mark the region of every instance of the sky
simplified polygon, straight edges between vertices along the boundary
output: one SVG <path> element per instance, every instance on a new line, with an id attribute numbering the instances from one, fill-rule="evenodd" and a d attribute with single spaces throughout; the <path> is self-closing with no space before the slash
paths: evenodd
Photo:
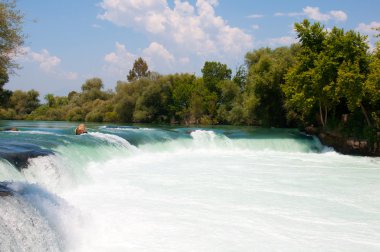
<path id="1" fill-rule="evenodd" d="M 287 0 L 173 0 L 17 0 L 17 6 L 25 16 L 23 30 L 27 36 L 24 45 L 15 59 L 21 67 L 4 87 L 11 90 L 38 90 L 42 98 L 47 92 L 56 95 L 66 95 L 71 91 L 78 91 L 86 80 L 97 76 L 103 80 L 105 89 L 114 89 L 118 80 L 126 81 L 126 77 L 136 58 L 141 57 L 147 61 L 150 70 L 163 74 L 178 73 L 193 73 L 199 76 L 205 61 L 219 61 L 234 70 L 244 63 L 244 56 L 247 52 L 264 47 L 276 48 L 282 46 L 288 46 L 296 41 L 296 34 L 293 29 L 295 22 L 300 22 L 306 18 L 313 22 L 321 22 L 328 30 L 335 26 L 348 30 L 353 29 L 368 37 L 368 43 L 372 48 L 376 40 L 373 27 L 380 27 L 380 1 L 376 0 Z"/>

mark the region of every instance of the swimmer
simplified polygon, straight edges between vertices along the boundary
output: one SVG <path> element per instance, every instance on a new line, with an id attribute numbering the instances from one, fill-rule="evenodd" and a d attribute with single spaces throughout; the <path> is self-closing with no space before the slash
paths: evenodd
<path id="1" fill-rule="evenodd" d="M 87 132 L 86 128 L 84 124 L 79 124 L 75 130 L 75 134 L 77 135 L 81 135 L 82 134 L 87 133 Z"/>

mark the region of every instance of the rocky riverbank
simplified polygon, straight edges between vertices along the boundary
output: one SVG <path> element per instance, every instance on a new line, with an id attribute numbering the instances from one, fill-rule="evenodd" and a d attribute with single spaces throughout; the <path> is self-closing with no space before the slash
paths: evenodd
<path id="1" fill-rule="evenodd" d="M 369 146 L 367 140 L 350 138 L 345 137 L 340 135 L 325 131 L 320 131 L 319 129 L 312 127 L 306 127 L 305 132 L 312 135 L 316 135 L 318 137 L 322 144 L 334 148 L 338 152 L 344 154 L 350 155 L 371 156 L 380 156 L 380 145 L 379 141 L 374 147 Z"/>

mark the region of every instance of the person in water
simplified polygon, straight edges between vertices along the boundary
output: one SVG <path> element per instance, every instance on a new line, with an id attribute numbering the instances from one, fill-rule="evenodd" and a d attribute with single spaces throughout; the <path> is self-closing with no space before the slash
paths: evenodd
<path id="1" fill-rule="evenodd" d="M 79 124 L 75 130 L 75 134 L 77 135 L 81 135 L 82 134 L 87 133 L 87 132 L 86 128 L 84 124 Z"/>

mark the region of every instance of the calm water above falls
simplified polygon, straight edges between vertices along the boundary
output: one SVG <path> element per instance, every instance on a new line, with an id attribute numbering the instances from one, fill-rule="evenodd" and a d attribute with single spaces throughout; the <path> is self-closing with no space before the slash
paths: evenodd
<path id="1" fill-rule="evenodd" d="M 198 128 L 130 126 L 88 124 L 89 134 L 78 136 L 73 135 L 75 124 L 52 122 L 0 121 L 0 128 L 17 127 L 20 132 L 0 131 L 0 191 L 10 191 L 13 196 L 0 197 L 0 251 L 360 251 L 380 251 L 380 158 L 344 156 L 324 147 L 314 138 L 300 134 L 294 130 L 265 129 L 232 127 Z"/>

